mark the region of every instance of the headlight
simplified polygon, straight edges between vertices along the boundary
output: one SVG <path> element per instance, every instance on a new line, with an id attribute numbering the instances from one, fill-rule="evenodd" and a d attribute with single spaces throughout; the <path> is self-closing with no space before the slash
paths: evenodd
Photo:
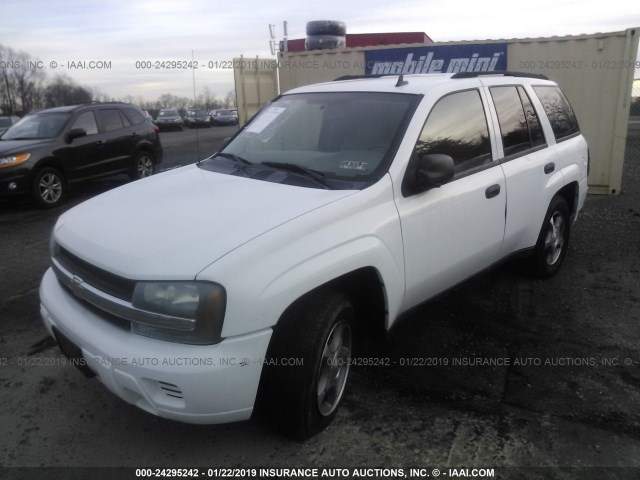
<path id="1" fill-rule="evenodd" d="M 26 161 L 30 158 L 31 154 L 29 153 L 21 153 L 23 154 L 12 155 L 0 158 L 0 167 L 12 166 L 20 164 Z"/>
<path id="2" fill-rule="evenodd" d="M 193 281 L 195 282 L 138 282 L 135 287 L 131 303 L 134 308 L 145 312 L 151 312 L 158 315 L 141 316 L 131 324 L 133 332 L 142 335 L 170 341 L 197 344 L 212 344 L 220 341 L 226 305 L 226 293 L 223 287 L 214 283 Z"/>

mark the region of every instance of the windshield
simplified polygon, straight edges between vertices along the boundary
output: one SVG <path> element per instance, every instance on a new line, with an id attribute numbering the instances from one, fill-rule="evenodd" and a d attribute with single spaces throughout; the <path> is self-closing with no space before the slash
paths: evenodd
<path id="1" fill-rule="evenodd" d="M 28 115 L 17 122 L 3 134 L 2 140 L 23 139 L 43 139 L 54 138 L 59 134 L 70 117 L 72 113 L 64 112 L 56 113 L 44 113 Z"/>
<path id="2" fill-rule="evenodd" d="M 160 116 L 178 116 L 178 114 L 176 110 L 160 110 L 159 115 Z"/>
<path id="3" fill-rule="evenodd" d="M 285 95 L 268 105 L 244 128 L 222 152 L 240 157 L 254 164 L 271 163 L 277 162 L 298 165 L 322 174 L 329 180 L 376 182 L 387 169 L 402 133 L 420 96 L 404 94 L 365 92 L 326 92 Z"/>
<path id="4" fill-rule="evenodd" d="M 233 115 L 233 112 L 229 110 L 217 110 L 215 114 L 216 116 L 227 115 Z"/>
<path id="5" fill-rule="evenodd" d="M 11 124 L 11 119 L 6 117 L 0 117 L 0 128 L 7 127 L 9 127 Z"/>

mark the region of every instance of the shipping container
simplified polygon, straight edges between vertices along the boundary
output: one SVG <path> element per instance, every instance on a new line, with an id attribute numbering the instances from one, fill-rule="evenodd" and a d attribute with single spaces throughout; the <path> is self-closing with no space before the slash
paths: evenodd
<path id="1" fill-rule="evenodd" d="M 638 28 L 623 31 L 558 37 L 469 41 L 369 47 L 280 53 L 277 60 L 268 64 L 278 72 L 279 88 L 283 92 L 299 86 L 332 80 L 345 75 L 419 73 L 499 70 L 520 71 L 545 75 L 559 84 L 574 107 L 582 131 L 589 143 L 591 157 L 589 180 L 589 193 L 616 194 L 620 192 L 626 139 L 634 75 L 640 75 L 638 61 Z M 246 110 L 255 113 L 258 106 L 254 100 L 248 99 L 254 103 Z M 238 92 L 239 103 L 243 94 Z"/>

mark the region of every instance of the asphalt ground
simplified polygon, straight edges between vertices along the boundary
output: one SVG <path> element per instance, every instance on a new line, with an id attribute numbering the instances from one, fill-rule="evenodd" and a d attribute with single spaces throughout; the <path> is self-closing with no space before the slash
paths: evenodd
<path id="1" fill-rule="evenodd" d="M 73 193 L 66 204 L 52 211 L 37 210 L 28 203 L 0 205 L 0 478 L 135 478 L 134 470 L 53 470 L 49 467 L 76 467 L 347 468 L 342 477 L 355 477 L 353 468 L 405 469 L 401 472 L 367 471 L 369 478 L 414 477 L 427 478 L 459 476 L 459 468 L 494 469 L 495 478 L 626 478 L 640 478 L 640 140 L 640 123 L 630 125 L 622 191 L 619 196 L 591 196 L 573 229 L 565 265 L 556 277 L 541 282 L 522 275 L 512 263 L 493 269 L 423 306 L 397 326 L 385 340 L 368 340 L 359 355 L 362 361 L 353 368 L 346 400 L 332 425 L 320 434 L 302 443 L 283 438 L 258 421 L 214 426 L 194 426 L 157 418 L 119 400 L 95 380 L 87 380 L 75 368 L 61 364 L 63 357 L 49 340 L 39 318 L 38 283 L 48 264 L 48 238 L 57 216 L 89 197 L 127 181 L 119 179 L 98 182 Z M 227 133 L 226 128 L 199 130 L 199 154 L 194 147 L 194 131 L 162 133 L 166 169 L 212 154 Z M 48 467 L 45 471 L 17 467 Z M 426 469 L 411 473 L 410 467 Z"/>

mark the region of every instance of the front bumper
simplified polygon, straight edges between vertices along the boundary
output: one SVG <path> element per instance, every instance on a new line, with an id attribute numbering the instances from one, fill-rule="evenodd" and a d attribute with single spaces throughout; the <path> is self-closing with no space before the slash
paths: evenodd
<path id="1" fill-rule="evenodd" d="M 109 390 L 124 400 L 154 415 L 188 423 L 209 424 L 247 420 L 252 413 L 266 351 L 271 335 L 270 329 L 225 339 L 219 344 L 202 346 L 173 343 L 139 336 L 108 322 L 71 295 L 58 282 L 50 268 L 45 274 L 40 287 L 41 313 L 46 329 L 53 335 L 53 327 L 80 348 L 86 364 Z"/>
<path id="2" fill-rule="evenodd" d="M 30 192 L 30 170 L 21 165 L 15 166 L 3 167 L 0 171 L 0 197 L 7 197 L 25 194 Z"/>

